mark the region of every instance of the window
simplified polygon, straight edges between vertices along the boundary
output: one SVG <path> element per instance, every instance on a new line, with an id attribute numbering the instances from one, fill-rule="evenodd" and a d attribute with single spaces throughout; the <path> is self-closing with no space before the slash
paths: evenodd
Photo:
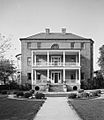
<path id="1" fill-rule="evenodd" d="M 41 42 L 37 42 L 37 48 L 40 49 L 41 47 Z"/>
<path id="2" fill-rule="evenodd" d="M 31 80 L 31 73 L 27 73 L 27 76 L 28 80 Z"/>
<path id="3" fill-rule="evenodd" d="M 27 49 L 30 49 L 31 47 L 31 42 L 27 42 Z"/>
<path id="4" fill-rule="evenodd" d="M 41 74 L 39 73 L 37 73 L 37 80 L 41 80 Z"/>
<path id="5" fill-rule="evenodd" d="M 81 49 L 85 49 L 85 43 L 83 41 L 81 44 Z"/>
<path id="6" fill-rule="evenodd" d="M 31 64 L 31 57 L 27 57 L 27 65 L 30 66 Z"/>
<path id="7" fill-rule="evenodd" d="M 51 49 L 59 49 L 59 45 L 57 44 L 53 44 L 51 47 Z"/>
<path id="8" fill-rule="evenodd" d="M 71 48 L 75 48 L 74 47 L 75 42 L 72 42 L 71 44 Z"/>

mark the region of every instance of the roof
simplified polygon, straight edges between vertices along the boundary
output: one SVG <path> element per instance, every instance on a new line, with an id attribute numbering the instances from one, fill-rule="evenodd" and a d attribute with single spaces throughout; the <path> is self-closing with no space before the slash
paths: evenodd
<path id="1" fill-rule="evenodd" d="M 49 34 L 45 33 L 40 33 L 33 35 L 26 38 L 22 38 L 19 40 L 25 39 L 29 40 L 30 39 L 87 39 L 85 38 L 71 33 L 64 33 L 66 34 L 60 33 L 47 33 Z"/>

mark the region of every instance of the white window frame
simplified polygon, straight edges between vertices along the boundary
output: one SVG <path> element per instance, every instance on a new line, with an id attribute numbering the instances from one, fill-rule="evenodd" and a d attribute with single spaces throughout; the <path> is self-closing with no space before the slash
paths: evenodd
<path id="1" fill-rule="evenodd" d="M 56 59 L 58 59 L 58 61 L 56 61 L 58 64 L 56 65 L 61 65 L 61 56 L 51 56 L 51 65 L 55 65 L 55 60 Z"/>
<path id="2" fill-rule="evenodd" d="M 62 73 L 61 71 L 52 71 L 51 74 L 51 79 L 52 81 L 50 82 L 55 83 L 55 73 L 58 73 L 58 83 L 61 83 L 62 78 L 61 74 L 62 76 L 61 72 Z M 52 77 L 53 75 L 53 79 Z M 60 78 L 60 79 L 59 80 L 59 78 Z"/>

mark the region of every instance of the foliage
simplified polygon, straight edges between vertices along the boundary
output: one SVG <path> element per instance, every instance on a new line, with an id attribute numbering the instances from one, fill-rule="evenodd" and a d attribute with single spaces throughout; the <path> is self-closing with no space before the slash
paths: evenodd
<path id="1" fill-rule="evenodd" d="M 10 40 L 11 42 L 11 38 L 7 38 L 4 36 L 0 34 L 0 58 L 4 58 L 4 53 L 8 51 L 10 49 L 11 45 Z"/>
<path id="2" fill-rule="evenodd" d="M 84 89 L 80 89 L 79 88 L 78 93 L 80 93 L 84 92 Z"/>
<path id="3" fill-rule="evenodd" d="M 104 88 L 104 78 L 101 72 L 100 70 L 96 75 L 97 76 L 92 79 L 88 79 L 83 81 L 81 81 L 81 88 L 84 89 L 100 89 Z"/>
<path id="4" fill-rule="evenodd" d="M 82 92 L 77 94 L 77 98 L 85 98 L 89 97 L 89 93 L 85 92 Z"/>
<path id="5" fill-rule="evenodd" d="M 27 98 L 31 97 L 32 95 L 33 94 L 29 92 L 25 92 L 27 93 L 24 93 L 24 97 Z"/>
<path id="6" fill-rule="evenodd" d="M 75 93 L 70 93 L 69 95 L 68 93 L 68 98 L 69 98 L 73 99 L 77 97 L 77 94 Z"/>
<path id="7" fill-rule="evenodd" d="M 45 98 L 45 94 L 41 93 L 36 92 L 38 93 L 35 94 L 35 98 L 38 99 L 44 99 Z"/>
<path id="8" fill-rule="evenodd" d="M 4 95 L 8 93 L 7 92 L 6 90 L 2 90 L 1 93 L 2 94 Z"/>
<path id="9" fill-rule="evenodd" d="M 16 94 L 17 97 L 23 97 L 24 95 L 25 94 L 21 91 L 18 91 Z"/>
<path id="10" fill-rule="evenodd" d="M 8 85 L 10 90 L 15 89 L 19 89 L 19 85 L 13 80 L 14 81 L 9 81 Z"/>
<path id="11" fill-rule="evenodd" d="M 0 60 L 0 80 L 4 82 L 5 85 L 8 80 L 8 77 L 14 73 L 15 71 L 15 67 L 14 69 L 13 64 L 11 64 L 9 60 L 5 59 L 1 59 L 3 60 Z"/>
<path id="12" fill-rule="evenodd" d="M 102 45 L 99 49 L 100 56 L 98 60 L 98 65 L 99 65 L 102 72 L 104 75 L 104 45 Z"/>

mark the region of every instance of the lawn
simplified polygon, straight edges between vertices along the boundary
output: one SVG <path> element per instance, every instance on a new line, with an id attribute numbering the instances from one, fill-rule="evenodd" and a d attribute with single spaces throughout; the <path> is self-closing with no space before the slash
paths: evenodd
<path id="1" fill-rule="evenodd" d="M 0 120 L 32 120 L 36 114 L 40 107 L 45 102 L 41 101 L 31 101 L 21 100 L 17 100 L 5 98 L 0 98 Z"/>
<path id="2" fill-rule="evenodd" d="M 69 101 L 70 104 L 70 101 L 72 105 L 75 109 L 79 115 L 83 120 L 104 120 L 104 100 L 102 99 L 97 99 L 93 100 L 92 99 L 88 100 L 75 100 Z"/>

